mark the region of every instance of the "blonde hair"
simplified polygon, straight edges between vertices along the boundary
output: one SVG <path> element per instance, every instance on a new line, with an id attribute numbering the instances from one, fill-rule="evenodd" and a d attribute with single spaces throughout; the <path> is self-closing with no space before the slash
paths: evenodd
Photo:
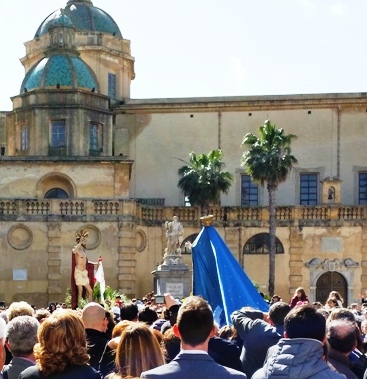
<path id="1" fill-rule="evenodd" d="M 34 353 L 37 365 L 42 372 L 46 377 L 54 373 L 62 372 L 68 367 L 74 365 L 79 365 L 88 364 L 90 357 L 87 352 L 87 344 L 84 326 L 80 317 L 74 310 L 66 310 L 60 309 L 42 322 L 38 331 L 38 342 L 34 348 Z"/>
<path id="2" fill-rule="evenodd" d="M 8 321 L 10 321 L 16 317 L 19 316 L 26 316 L 24 315 L 30 316 L 34 316 L 34 310 L 30 304 L 24 301 L 18 301 L 20 302 L 15 302 L 11 303 L 7 311 L 7 315 Z"/>
<path id="3" fill-rule="evenodd" d="M 114 326 L 114 327 L 112 331 L 112 338 L 119 337 L 123 331 L 123 330 L 129 326 L 134 322 L 132 321 L 127 320 L 123 320 L 119 322 Z"/>
<path id="4" fill-rule="evenodd" d="M 115 364 L 118 370 L 117 374 L 113 375 L 114 378 L 137 377 L 143 372 L 164 364 L 165 360 L 163 352 L 155 336 L 150 328 L 145 323 L 137 322 L 128 326 L 122 331 L 121 336 L 116 353 Z"/>

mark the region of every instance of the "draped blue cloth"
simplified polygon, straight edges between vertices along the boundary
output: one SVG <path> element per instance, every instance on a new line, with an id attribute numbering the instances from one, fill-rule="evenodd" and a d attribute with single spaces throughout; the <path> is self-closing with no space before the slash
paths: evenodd
<path id="1" fill-rule="evenodd" d="M 249 306 L 267 313 L 269 306 L 257 290 L 216 230 L 213 226 L 204 226 L 192 245 L 193 275 L 193 294 L 204 297 L 212 307 L 215 321 L 221 326 L 232 324 L 230 317 L 232 312 L 239 309 L 244 306 Z"/>

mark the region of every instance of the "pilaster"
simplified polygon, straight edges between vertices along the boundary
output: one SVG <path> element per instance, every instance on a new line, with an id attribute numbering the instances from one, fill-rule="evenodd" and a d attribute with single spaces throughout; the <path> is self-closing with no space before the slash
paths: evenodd
<path id="1" fill-rule="evenodd" d="M 118 284 L 119 292 L 124 294 L 129 297 L 135 296 L 136 288 L 135 282 L 136 274 L 136 235 L 135 231 L 136 227 L 135 223 L 131 221 L 123 221 L 118 224 L 119 229 L 118 240 Z"/>
<path id="2" fill-rule="evenodd" d="M 48 272 L 47 276 L 48 282 L 48 292 L 49 300 L 56 301 L 62 301 L 62 295 L 61 272 L 61 223 L 59 222 L 50 221 L 47 225 L 48 227 L 47 236 L 48 240 L 47 257 L 47 264 Z"/>
<path id="3" fill-rule="evenodd" d="M 290 258 L 289 263 L 290 271 L 289 282 L 290 286 L 289 291 L 289 295 L 293 294 L 296 288 L 302 286 L 303 280 L 303 267 L 304 269 L 303 255 L 304 251 L 303 246 L 303 242 L 302 231 L 297 227 L 290 227 Z"/>

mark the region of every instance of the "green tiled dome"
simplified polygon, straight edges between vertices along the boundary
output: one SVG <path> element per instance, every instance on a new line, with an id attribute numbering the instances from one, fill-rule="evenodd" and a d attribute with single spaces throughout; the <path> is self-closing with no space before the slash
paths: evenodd
<path id="1" fill-rule="evenodd" d="M 61 22 L 66 18 L 72 24 L 67 26 L 73 26 L 78 31 L 91 31 L 111 34 L 122 38 L 122 35 L 117 25 L 110 15 L 99 8 L 93 6 L 93 3 L 89 0 L 72 0 L 67 3 L 66 8 L 59 9 L 49 15 L 40 25 L 35 35 L 36 38 L 48 33 L 50 27 L 55 26 L 55 20 L 60 20 L 60 14 L 63 16 L 60 22 Z"/>
<path id="2" fill-rule="evenodd" d="M 23 81 L 21 88 L 21 93 L 35 89 L 56 88 L 67 88 L 82 89 L 98 91 L 99 87 L 97 80 L 91 68 L 80 58 L 71 54 L 63 53 L 65 54 L 52 54 L 44 58 L 33 66 L 29 71 Z"/>

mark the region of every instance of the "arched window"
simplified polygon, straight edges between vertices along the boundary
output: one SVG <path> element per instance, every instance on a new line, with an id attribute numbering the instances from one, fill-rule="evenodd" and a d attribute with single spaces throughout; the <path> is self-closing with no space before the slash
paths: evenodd
<path id="1" fill-rule="evenodd" d="M 193 243 L 198 235 L 198 233 L 194 234 L 193 234 L 186 238 L 182 243 L 180 247 L 181 247 L 181 254 L 191 254 L 191 249 L 189 249 L 184 245 L 188 242 Z"/>
<path id="2" fill-rule="evenodd" d="M 243 250 L 243 254 L 269 254 L 270 237 L 269 233 L 260 233 L 255 235 L 248 240 L 244 246 Z M 278 238 L 276 238 L 276 254 L 283 254 L 284 250 L 282 245 Z"/>
<path id="3" fill-rule="evenodd" d="M 63 189 L 57 188 L 53 188 L 48 191 L 47 192 L 44 197 L 46 199 L 53 199 L 51 198 L 58 199 L 68 199 L 69 197 L 69 196 Z"/>

